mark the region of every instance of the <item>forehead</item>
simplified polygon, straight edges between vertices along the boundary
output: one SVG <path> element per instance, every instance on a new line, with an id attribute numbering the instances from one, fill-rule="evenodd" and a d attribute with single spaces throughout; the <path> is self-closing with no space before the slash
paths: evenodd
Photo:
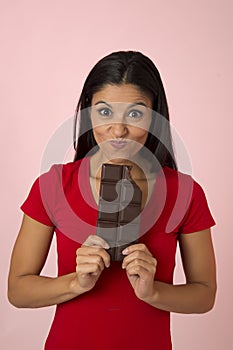
<path id="1" fill-rule="evenodd" d="M 152 100 L 150 96 L 146 93 L 141 90 L 136 86 L 131 84 L 111 85 L 110 84 L 105 86 L 100 90 L 93 95 L 92 102 L 92 106 L 100 101 L 110 102 L 115 103 L 113 102 L 132 103 L 136 103 L 143 102 L 147 106 L 151 108 L 152 108 Z"/>

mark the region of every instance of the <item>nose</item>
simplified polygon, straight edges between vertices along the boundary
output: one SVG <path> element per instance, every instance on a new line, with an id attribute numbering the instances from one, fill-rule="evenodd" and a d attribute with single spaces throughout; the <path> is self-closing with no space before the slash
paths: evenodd
<path id="1" fill-rule="evenodd" d="M 111 132 L 113 136 L 113 137 L 118 138 L 120 138 L 126 136 L 127 132 L 128 132 L 126 124 L 122 123 L 113 123 L 111 126 Z"/>

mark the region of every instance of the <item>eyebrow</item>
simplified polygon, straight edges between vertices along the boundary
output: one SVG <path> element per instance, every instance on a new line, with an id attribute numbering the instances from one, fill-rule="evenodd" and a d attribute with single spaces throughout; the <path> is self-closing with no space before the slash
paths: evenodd
<path id="1" fill-rule="evenodd" d="M 131 108 L 135 106 L 140 105 L 148 108 L 148 106 L 143 102 L 136 102 L 134 103 L 129 105 L 128 108 Z M 96 103 L 94 104 L 96 105 L 101 104 L 105 104 L 109 107 L 112 108 L 112 105 L 108 103 L 105 101 L 101 101 L 103 100 L 99 101 Z"/>
<path id="2" fill-rule="evenodd" d="M 109 107 L 112 108 L 112 106 L 106 102 L 101 100 L 102 101 L 98 101 L 98 102 L 94 104 L 96 105 L 101 104 L 105 104 Z"/>

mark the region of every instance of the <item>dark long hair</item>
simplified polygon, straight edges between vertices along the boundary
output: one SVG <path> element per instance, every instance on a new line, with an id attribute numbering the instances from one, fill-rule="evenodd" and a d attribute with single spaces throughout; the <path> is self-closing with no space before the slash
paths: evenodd
<path id="1" fill-rule="evenodd" d="M 91 122 L 88 109 L 91 105 L 93 95 L 105 86 L 109 84 L 113 85 L 128 84 L 134 85 L 142 91 L 152 96 L 153 104 L 153 116 L 146 142 L 144 146 L 153 154 L 161 166 L 167 166 L 174 169 L 178 169 L 176 163 L 173 150 L 171 136 L 169 121 L 169 114 L 167 101 L 162 81 L 159 73 L 153 62 L 147 57 L 140 52 L 130 51 L 118 51 L 110 54 L 100 60 L 92 69 L 86 79 L 81 94 L 76 110 L 74 121 L 74 147 L 76 151 L 74 161 L 84 158 L 87 154 L 91 154 L 95 153 L 98 147 L 93 134 Z M 76 139 L 77 121 L 80 113 L 80 124 L 78 142 Z"/>

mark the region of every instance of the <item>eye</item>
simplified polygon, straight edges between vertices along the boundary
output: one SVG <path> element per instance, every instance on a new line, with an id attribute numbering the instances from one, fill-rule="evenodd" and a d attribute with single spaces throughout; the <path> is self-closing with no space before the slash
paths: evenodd
<path id="1" fill-rule="evenodd" d="M 128 116 L 132 119 L 136 119 L 134 120 L 141 119 L 143 116 L 143 112 L 139 110 L 131 110 L 128 114 Z"/>
<path id="2" fill-rule="evenodd" d="M 104 117 L 110 117 L 112 114 L 112 112 L 109 108 L 105 107 L 106 108 L 102 108 L 98 110 L 99 114 Z"/>

